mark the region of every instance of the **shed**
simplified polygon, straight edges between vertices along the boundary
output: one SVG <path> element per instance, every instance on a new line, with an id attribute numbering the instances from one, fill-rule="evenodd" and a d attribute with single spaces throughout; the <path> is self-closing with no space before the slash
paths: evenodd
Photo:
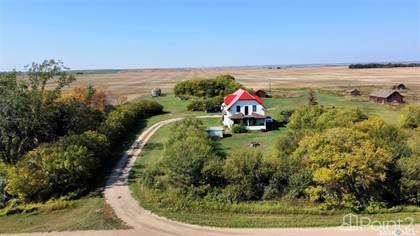
<path id="1" fill-rule="evenodd" d="M 162 96 L 161 95 L 161 89 L 159 88 L 153 88 L 151 92 L 151 96 L 154 97 Z"/>
<path id="2" fill-rule="evenodd" d="M 399 84 L 394 86 L 393 88 L 397 90 L 406 90 L 407 88 L 405 84 L 401 83 Z"/>
<path id="3" fill-rule="evenodd" d="M 349 92 L 350 95 L 353 96 L 360 96 L 361 94 L 360 90 L 356 89 L 351 89 Z"/>
<path id="4" fill-rule="evenodd" d="M 255 95 L 256 95 L 261 98 L 266 98 L 270 96 L 266 93 L 267 92 L 261 89 L 259 89 L 255 91 Z"/>
<path id="5" fill-rule="evenodd" d="M 224 128 L 222 127 L 210 127 L 206 129 L 207 134 L 209 138 L 223 138 Z"/>
<path id="6" fill-rule="evenodd" d="M 369 100 L 372 101 L 379 103 L 404 103 L 404 96 L 401 95 L 398 91 L 394 90 L 379 90 L 372 92 L 369 96 Z"/>

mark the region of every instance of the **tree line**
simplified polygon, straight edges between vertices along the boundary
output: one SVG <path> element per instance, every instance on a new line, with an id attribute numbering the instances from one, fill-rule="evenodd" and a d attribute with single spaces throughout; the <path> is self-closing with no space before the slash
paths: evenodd
<path id="1" fill-rule="evenodd" d="M 39 64 L 33 63 L 26 73 L 27 77 L 17 78 L 15 71 L 0 75 L 0 208 L 6 206 L 9 201 L 27 202 L 36 201 L 42 201 L 63 196 L 77 196 L 89 187 L 95 175 L 105 163 L 109 162 L 112 156 L 111 151 L 120 145 L 125 133 L 132 129 L 138 120 L 162 112 L 162 106 L 156 102 L 146 101 L 138 101 L 115 105 L 110 103 L 110 97 L 102 90 L 90 86 L 83 88 L 76 88 L 70 92 L 65 93 L 61 90 L 76 79 L 73 74 L 67 72 L 62 63 L 50 59 Z M 124 98 L 119 97 L 115 99 L 117 103 L 124 102 Z"/>
<path id="2" fill-rule="evenodd" d="M 213 79 L 195 79 L 183 81 L 176 84 L 174 88 L 174 92 L 176 96 L 194 96 L 190 100 L 186 108 L 191 111 L 198 111 L 217 110 L 221 105 L 223 101 L 224 96 L 233 92 L 240 88 L 241 88 L 241 84 L 235 81 L 234 77 L 230 75 L 220 75 Z"/>
<path id="3" fill-rule="evenodd" d="M 359 69 L 376 68 L 387 68 L 406 67 L 419 67 L 420 65 L 420 63 L 369 63 L 365 64 L 350 64 L 349 67 L 348 65 L 349 69 Z"/>
<path id="4" fill-rule="evenodd" d="M 162 192 L 174 192 L 178 195 L 224 203 L 229 202 L 254 201 L 284 198 L 295 199 L 302 199 L 319 204 L 322 209 L 350 209 L 354 211 L 360 211 L 370 208 L 388 207 L 400 204 L 420 204 L 420 153 L 417 147 L 420 143 L 418 139 L 410 144 L 407 133 L 397 126 L 391 125 L 378 118 L 369 117 L 358 109 L 342 108 L 326 108 L 319 105 L 308 105 L 295 110 L 289 118 L 287 133 L 279 138 L 271 155 L 263 156 L 260 151 L 240 150 L 227 154 L 222 152 L 205 136 L 203 124 L 199 120 L 191 118 L 181 121 L 172 128 L 171 136 L 165 146 L 161 161 L 142 170 L 141 179 L 146 187 Z"/>

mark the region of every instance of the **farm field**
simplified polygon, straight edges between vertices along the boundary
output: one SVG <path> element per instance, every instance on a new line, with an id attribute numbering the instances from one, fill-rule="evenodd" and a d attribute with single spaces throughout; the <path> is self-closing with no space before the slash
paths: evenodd
<path id="1" fill-rule="evenodd" d="M 101 70 L 96 73 L 93 71 L 87 71 L 87 73 L 77 75 L 79 79 L 71 86 L 85 86 L 89 84 L 102 87 L 112 92 L 127 95 L 130 100 L 145 95 L 149 95 L 152 88 L 157 87 L 162 88 L 163 92 L 170 92 L 175 84 L 180 81 L 195 78 L 211 78 L 221 74 L 231 74 L 242 84 L 247 87 L 252 88 L 273 88 L 301 88 L 308 87 L 332 89 L 345 88 L 350 88 L 363 86 L 372 87 L 389 88 L 393 85 L 400 83 L 406 84 L 409 87 L 408 94 L 420 94 L 420 68 L 416 67 L 410 68 L 365 69 L 349 69 L 343 66 L 335 66 L 333 67 L 315 67 L 293 68 L 271 69 L 260 67 L 235 67 L 213 68 L 169 69 L 143 69 L 121 70 Z"/>

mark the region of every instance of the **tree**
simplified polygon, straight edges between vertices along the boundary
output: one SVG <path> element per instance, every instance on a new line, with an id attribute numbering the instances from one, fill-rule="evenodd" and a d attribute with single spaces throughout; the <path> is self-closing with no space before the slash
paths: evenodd
<path id="1" fill-rule="evenodd" d="M 264 171 L 263 164 L 262 153 L 257 151 L 250 151 L 241 151 L 233 153 L 227 157 L 224 167 L 224 174 L 228 184 L 224 190 L 224 194 L 229 201 L 235 202 L 247 200 L 257 200 L 261 198 L 264 192 L 264 188 L 268 181 L 268 177 Z"/>
<path id="2" fill-rule="evenodd" d="M 84 190 L 94 173 L 94 171 L 98 166 L 98 162 L 90 151 L 85 146 L 72 145 L 64 147 L 60 145 L 48 145 L 46 146 L 41 146 L 27 153 L 23 159 L 19 161 L 15 167 L 10 167 L 7 174 L 7 181 L 6 190 L 8 194 L 15 196 L 24 201 L 40 201 L 48 199 L 53 196 L 61 196 L 73 191 L 77 191 Z"/>
<path id="3" fill-rule="evenodd" d="M 15 164 L 24 153 L 42 143 L 57 138 L 54 129 L 56 124 L 51 121 L 55 119 L 55 111 L 52 106 L 59 96 L 63 87 L 75 80 L 75 77 L 65 71 L 66 69 L 61 62 L 57 62 L 53 60 L 46 60 L 40 64 L 34 63 L 29 67 L 24 77 L 18 79 L 15 72 L 0 75 L 0 157 L 2 161 L 8 164 Z M 46 88 L 47 83 L 52 85 L 52 89 L 48 90 Z"/>
<path id="4" fill-rule="evenodd" d="M 317 105 L 318 103 L 316 99 L 314 90 L 311 89 L 309 92 L 308 103 L 308 105 Z"/>
<path id="5" fill-rule="evenodd" d="M 371 142 L 366 134 L 350 128 L 333 128 L 320 133 L 305 137 L 299 144 L 299 146 L 293 154 L 294 158 L 312 170 L 314 185 L 306 189 L 313 201 L 323 202 L 329 207 L 346 207 L 357 209 L 372 199 L 382 201 L 382 185 L 388 177 L 387 172 L 394 160 L 389 152 Z"/>
<path id="6" fill-rule="evenodd" d="M 174 129 L 165 147 L 162 159 L 162 164 L 164 167 L 164 172 L 168 178 L 172 186 L 187 191 L 199 186 L 203 180 L 203 168 L 207 160 L 209 160 L 214 154 L 213 148 L 206 136 L 201 121 L 191 118 L 187 118 L 186 120 L 180 121 Z"/>
<path id="7" fill-rule="evenodd" d="M 15 72 L 0 75 L 0 159 L 7 164 L 15 164 L 24 152 L 32 148 L 37 145 L 37 135 L 42 127 L 31 107 L 31 98 L 24 83 L 19 83 Z"/>
<path id="8" fill-rule="evenodd" d="M 83 103 L 93 111 L 95 111 L 104 112 L 109 105 L 108 101 L 108 97 L 105 92 L 104 90 L 93 87 L 95 86 L 90 85 L 86 87 L 75 87 L 72 91 L 68 93 L 63 96 L 62 100 L 68 100 L 73 98 L 77 100 L 78 101 Z"/>

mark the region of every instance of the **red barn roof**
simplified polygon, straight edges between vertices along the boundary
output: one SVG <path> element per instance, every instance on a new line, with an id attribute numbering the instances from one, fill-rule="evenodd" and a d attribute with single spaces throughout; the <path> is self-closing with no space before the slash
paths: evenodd
<path id="1" fill-rule="evenodd" d="M 250 94 L 248 91 L 241 89 L 240 89 L 235 92 L 226 96 L 224 99 L 224 103 L 228 110 L 234 103 L 235 103 L 240 100 L 254 100 L 260 104 L 264 106 L 263 103 L 263 101 L 259 96 Z"/>

